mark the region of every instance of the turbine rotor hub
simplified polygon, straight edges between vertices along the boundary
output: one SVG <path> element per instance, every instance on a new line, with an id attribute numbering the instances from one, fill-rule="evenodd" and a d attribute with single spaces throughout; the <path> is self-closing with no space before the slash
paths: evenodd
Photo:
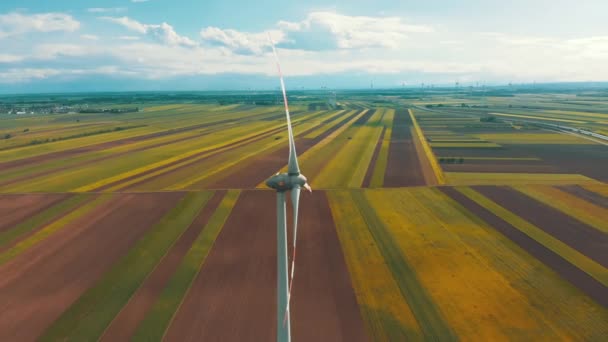
<path id="1" fill-rule="evenodd" d="M 307 180 L 305 176 L 301 174 L 278 173 L 267 180 L 266 183 L 267 186 L 274 189 L 278 191 L 287 191 L 292 189 L 297 186 L 304 187 L 307 182 Z"/>

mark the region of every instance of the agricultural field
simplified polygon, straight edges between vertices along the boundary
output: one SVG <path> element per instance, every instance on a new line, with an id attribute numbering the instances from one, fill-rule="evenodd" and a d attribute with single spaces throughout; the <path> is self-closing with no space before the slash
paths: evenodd
<path id="1" fill-rule="evenodd" d="M 328 106 L 325 92 L 294 92 L 290 100 L 294 133 L 300 168 L 314 190 L 301 196 L 296 269 L 291 301 L 292 335 L 294 341 L 515 340 L 600 341 L 608 334 L 608 141 L 542 124 L 548 122 L 600 133 L 608 131 L 608 95 L 606 91 L 495 89 L 490 94 L 449 89 L 405 90 L 338 92 L 338 106 Z M 288 151 L 285 115 L 273 92 L 265 94 L 181 94 L 175 98 L 158 94 L 127 97 L 115 95 L 95 101 L 95 108 L 76 113 L 0 115 L 0 157 L 0 341 L 182 341 L 186 340 L 269 341 L 276 337 L 276 195 L 263 184 L 268 177 L 286 168 Z M 93 96 L 65 97 L 62 101 L 83 107 Z M 32 103 L 51 101 L 40 94 Z M 291 206 L 288 202 L 288 223 L 292 220 Z"/>

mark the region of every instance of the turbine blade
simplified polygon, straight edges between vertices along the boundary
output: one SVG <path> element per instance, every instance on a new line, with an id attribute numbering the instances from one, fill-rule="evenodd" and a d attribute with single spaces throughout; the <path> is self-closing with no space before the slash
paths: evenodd
<path id="1" fill-rule="evenodd" d="M 312 190 L 311 186 L 307 183 L 306 184 L 305 182 L 304 187 L 308 192 L 312 192 Z"/>
<path id="2" fill-rule="evenodd" d="M 299 165 L 298 164 L 293 133 L 290 116 L 285 86 L 283 76 L 281 69 L 280 64 L 274 43 L 269 32 L 268 37 L 272 48 L 278 70 L 284 103 L 285 110 L 287 123 L 289 143 L 288 173 L 296 175 L 300 173 Z"/>
<path id="3" fill-rule="evenodd" d="M 299 200 L 301 189 L 299 185 L 296 185 L 291 191 L 291 199 L 293 211 L 293 243 L 291 273 L 290 272 L 289 288 L 287 297 L 287 301 L 286 314 L 290 312 L 290 301 L 293 282 L 295 267 L 296 249 L 297 237 L 298 215 L 299 204 Z M 287 316 L 285 316 L 284 320 L 287 320 Z"/>
<path id="4" fill-rule="evenodd" d="M 288 307 L 288 295 L 288 260 L 286 220 L 286 209 L 285 192 L 277 192 L 277 305 L 277 341 L 290 341 L 290 323 Z"/>

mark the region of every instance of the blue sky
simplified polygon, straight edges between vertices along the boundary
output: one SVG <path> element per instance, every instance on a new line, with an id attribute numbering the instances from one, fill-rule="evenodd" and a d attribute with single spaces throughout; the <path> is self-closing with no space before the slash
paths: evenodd
<path id="1" fill-rule="evenodd" d="M 517 0 L 508 1 L 456 0 L 426 1 L 290 1 L 128 0 L 52 0 L 3 0 L 0 5 L 0 92 L 103 90 L 152 90 L 265 89 L 276 87 L 276 77 L 266 35 L 269 31 L 277 43 L 288 85 L 294 88 L 327 86 L 336 88 L 367 87 L 372 80 L 378 88 L 425 83 L 446 84 L 458 81 L 462 84 L 519 82 L 608 81 L 608 25 L 604 15 L 608 12 L 608 0 L 571 1 Z"/>

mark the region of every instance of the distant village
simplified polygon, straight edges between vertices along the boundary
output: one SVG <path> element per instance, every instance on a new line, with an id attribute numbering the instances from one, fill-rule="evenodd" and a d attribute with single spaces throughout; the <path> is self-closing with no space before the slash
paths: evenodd
<path id="1" fill-rule="evenodd" d="M 29 105 L 7 104 L 0 104 L 0 114 L 19 115 L 37 115 L 54 114 L 87 113 L 111 113 L 116 114 L 123 113 L 136 112 L 140 111 L 140 107 L 118 108 L 90 107 L 87 105 L 76 105 L 72 106 L 56 105 Z"/>

